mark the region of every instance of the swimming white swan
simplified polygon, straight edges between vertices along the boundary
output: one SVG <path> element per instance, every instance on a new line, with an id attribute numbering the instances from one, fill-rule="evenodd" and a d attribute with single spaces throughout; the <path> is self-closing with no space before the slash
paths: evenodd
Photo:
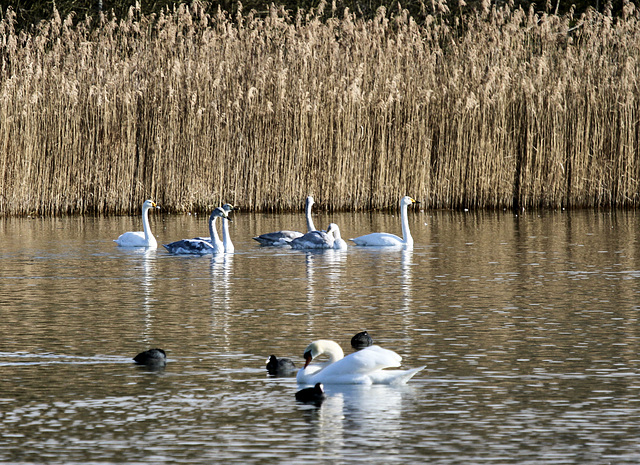
<path id="1" fill-rule="evenodd" d="M 340 230 L 337 224 L 331 223 L 328 228 L 327 232 L 331 231 L 332 235 L 333 233 L 334 241 L 333 248 L 339 250 L 347 250 L 348 246 L 345 240 L 341 238 Z"/>
<path id="2" fill-rule="evenodd" d="M 402 230 L 403 238 L 387 233 L 373 233 L 350 239 L 352 241 L 359 246 L 370 246 L 387 247 L 402 246 L 409 248 L 413 246 L 413 240 L 409 228 L 407 213 L 407 207 L 412 204 L 417 202 L 412 198 L 408 196 L 404 196 L 400 201 Z"/>
<path id="3" fill-rule="evenodd" d="M 282 246 L 291 242 L 292 240 L 303 236 L 303 233 L 296 231 L 284 230 L 276 232 L 266 233 L 252 238 L 264 246 Z M 307 224 L 307 232 L 315 231 L 316 229 L 311 216 L 312 207 L 315 202 L 313 196 L 308 196 L 305 205 L 305 212 Z"/>
<path id="4" fill-rule="evenodd" d="M 164 246 L 170 253 L 177 254 L 211 254 L 224 253 L 224 244 L 219 238 L 215 225 L 216 218 L 227 218 L 227 213 L 221 207 L 217 207 L 211 214 L 209 220 L 209 227 L 211 242 L 200 238 L 192 239 L 185 239 L 173 242 L 169 244 L 164 244 Z"/>
<path id="5" fill-rule="evenodd" d="M 157 242 L 150 229 L 148 215 L 149 208 L 159 208 L 156 203 L 150 200 L 146 200 L 143 204 L 142 211 L 143 227 L 143 231 L 130 232 L 126 232 L 120 235 L 114 242 L 123 247 L 142 247 L 157 248 Z"/>
<path id="6" fill-rule="evenodd" d="M 317 249 L 330 249 L 334 248 L 334 244 L 335 242 L 333 233 L 334 231 L 333 227 L 338 227 L 332 222 L 327 229 L 327 231 L 311 231 L 301 237 L 296 238 L 289 242 L 290 247 L 298 250 Z"/>
<path id="7" fill-rule="evenodd" d="M 309 345 L 304 351 L 305 367 L 299 370 L 296 378 L 298 383 L 305 384 L 386 384 L 395 385 L 404 384 L 424 367 L 405 370 L 384 370 L 390 367 L 399 367 L 401 363 L 401 356 L 394 352 L 375 345 L 370 346 L 346 356 L 336 342 L 328 340 L 317 340 Z M 311 360 L 323 354 L 330 358 L 326 363 L 310 364 Z"/>

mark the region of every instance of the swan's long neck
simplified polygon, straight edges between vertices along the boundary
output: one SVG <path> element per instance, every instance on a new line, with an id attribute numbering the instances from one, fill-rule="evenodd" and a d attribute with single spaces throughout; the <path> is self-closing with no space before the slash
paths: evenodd
<path id="1" fill-rule="evenodd" d="M 332 341 L 319 341 L 318 347 L 320 350 L 319 355 L 323 354 L 329 357 L 328 363 L 333 363 L 344 358 L 344 353 L 340 346 L 336 343 Z"/>
<path id="2" fill-rule="evenodd" d="M 225 252 L 229 253 L 234 251 L 234 247 L 231 240 L 229 230 L 229 220 L 225 218 L 224 217 L 222 221 L 223 227 L 222 231 L 223 237 L 223 243 L 225 251 Z"/>
<path id="3" fill-rule="evenodd" d="M 143 229 L 145 240 L 145 241 L 150 242 L 150 241 L 153 237 L 153 235 L 150 229 L 148 214 L 149 207 L 144 206 L 142 214 L 143 224 Z"/>
<path id="4" fill-rule="evenodd" d="M 408 209 L 406 204 L 401 204 L 401 216 L 402 226 L 403 242 L 408 246 L 413 246 L 413 239 L 410 232 L 408 220 Z"/>
<path id="5" fill-rule="evenodd" d="M 316 229 L 313 221 L 311 211 L 312 213 L 312 207 L 313 203 L 309 201 L 306 202 L 305 211 L 307 224 L 308 232 L 315 231 Z"/>
<path id="6" fill-rule="evenodd" d="M 221 242 L 218 235 L 217 230 L 215 225 L 217 217 L 213 216 L 209 223 L 209 229 L 211 240 L 214 245 Z"/>

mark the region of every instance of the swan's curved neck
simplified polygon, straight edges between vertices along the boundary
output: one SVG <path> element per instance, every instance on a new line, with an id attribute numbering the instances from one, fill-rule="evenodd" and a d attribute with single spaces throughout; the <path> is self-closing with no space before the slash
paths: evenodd
<path id="1" fill-rule="evenodd" d="M 230 250 L 233 246 L 232 242 L 231 241 L 229 230 L 229 220 L 225 218 L 223 218 L 222 222 L 223 226 L 222 230 L 223 240 L 225 251 L 230 251 Z"/>
<path id="2" fill-rule="evenodd" d="M 411 246 L 413 245 L 413 239 L 410 232 L 408 220 L 408 207 L 405 203 L 401 207 L 401 215 L 402 227 L 403 241 L 406 245 Z"/>
<path id="3" fill-rule="evenodd" d="M 312 213 L 312 202 L 307 201 L 305 209 L 306 216 L 307 226 L 307 232 L 315 231 L 316 229 L 313 221 L 311 211 Z"/>
<path id="4" fill-rule="evenodd" d="M 149 207 L 144 207 L 143 210 L 142 214 L 143 224 L 143 229 L 145 240 L 146 241 L 148 242 L 152 237 L 153 239 L 153 235 L 150 229 L 148 214 Z"/>
<path id="5" fill-rule="evenodd" d="M 328 363 L 333 363 L 344 358 L 344 353 L 340 346 L 336 343 L 332 341 L 324 340 L 326 341 L 319 341 L 319 351 L 318 355 L 325 355 L 329 357 Z"/>

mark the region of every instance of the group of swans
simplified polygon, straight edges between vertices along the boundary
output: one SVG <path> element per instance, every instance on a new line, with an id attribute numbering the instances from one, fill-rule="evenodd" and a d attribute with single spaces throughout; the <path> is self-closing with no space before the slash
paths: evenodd
<path id="1" fill-rule="evenodd" d="M 347 242 L 341 238 L 340 230 L 337 224 L 331 222 L 326 231 L 316 230 L 311 216 L 311 210 L 314 203 L 313 197 L 309 196 L 306 201 L 305 211 L 308 230 L 306 234 L 287 230 L 263 234 L 253 238 L 264 246 L 283 246 L 287 245 L 294 249 L 304 250 L 309 249 L 330 249 L 347 250 Z M 400 247 L 411 248 L 413 244 L 413 239 L 409 230 L 407 207 L 418 202 L 410 196 L 404 196 L 400 201 L 402 238 L 391 233 L 372 233 L 351 239 L 357 246 L 386 247 Z"/>
<path id="2" fill-rule="evenodd" d="M 338 225 L 334 223 L 330 224 L 326 231 L 321 231 L 316 229 L 312 218 L 312 207 L 315 202 L 313 196 L 308 196 L 305 203 L 305 214 L 307 225 L 307 233 L 302 233 L 298 231 L 284 230 L 263 234 L 252 238 L 264 246 L 277 246 L 275 247 L 288 246 L 297 250 L 320 249 L 333 249 L 344 250 L 348 247 L 346 243 L 341 237 Z"/>
<path id="3" fill-rule="evenodd" d="M 264 246 L 281 246 L 286 245 L 295 239 L 303 236 L 303 233 L 297 231 L 287 230 L 283 230 L 275 232 L 263 234 L 252 238 Z M 308 196 L 305 203 L 305 213 L 307 225 L 307 234 L 317 230 L 316 229 L 312 217 L 312 207 L 315 202 L 313 196 Z"/>
<path id="4" fill-rule="evenodd" d="M 228 223 L 231 221 L 227 215 L 236 208 L 229 204 L 226 204 L 221 207 L 218 207 L 213 210 L 209 218 L 209 237 L 198 237 L 191 239 L 185 239 L 162 245 L 171 253 L 178 254 L 194 254 L 201 255 L 205 254 L 234 253 L 235 249 L 230 236 Z M 157 248 L 157 242 L 150 229 L 148 215 L 149 210 L 153 208 L 160 208 L 156 203 L 150 200 L 146 200 L 143 204 L 142 209 L 143 231 L 129 232 L 123 233 L 115 241 L 120 247 L 138 247 Z M 223 224 L 222 231 L 223 239 L 220 240 L 215 223 L 218 218 L 222 218 Z"/>
<path id="5" fill-rule="evenodd" d="M 263 234 L 253 238 L 264 246 L 287 246 L 291 248 L 300 250 L 319 249 L 331 249 L 346 250 L 348 246 L 345 240 L 341 236 L 340 230 L 337 224 L 331 222 L 325 231 L 316 230 L 312 219 L 311 212 L 314 201 L 313 196 L 307 196 L 305 210 L 308 231 L 304 234 L 296 231 L 285 230 Z M 163 246 L 171 253 L 178 254 L 205 254 L 234 253 L 234 248 L 230 236 L 228 224 L 230 220 L 228 214 L 235 209 L 230 203 L 214 209 L 209 218 L 209 237 L 200 237 L 176 241 Z M 414 242 L 409 229 L 407 207 L 417 202 L 412 198 L 406 195 L 400 201 L 402 237 L 387 233 L 373 233 L 350 239 L 358 246 L 383 247 L 400 247 L 411 248 Z M 150 229 L 148 215 L 148 211 L 153 208 L 159 208 L 156 203 L 150 200 L 145 200 L 142 210 L 143 231 L 122 233 L 115 241 L 121 247 L 140 247 L 157 248 L 157 242 Z M 217 218 L 222 218 L 223 226 L 223 240 L 219 238 L 216 226 Z"/>

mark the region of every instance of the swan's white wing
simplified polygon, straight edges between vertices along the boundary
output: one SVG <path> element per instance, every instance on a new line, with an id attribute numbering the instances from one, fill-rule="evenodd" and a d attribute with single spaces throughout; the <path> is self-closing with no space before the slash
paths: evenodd
<path id="1" fill-rule="evenodd" d="M 140 231 L 135 232 L 126 232 L 120 235 L 115 241 L 119 246 L 128 247 L 136 247 L 147 246 L 148 244 L 145 238 L 144 232 Z"/>
<path id="2" fill-rule="evenodd" d="M 406 370 L 383 370 L 372 373 L 369 376 L 373 384 L 380 384 L 397 385 L 404 384 L 416 374 L 426 367 L 424 366 Z"/>
<path id="3" fill-rule="evenodd" d="M 394 352 L 376 345 L 373 345 L 362 350 L 355 352 L 336 362 L 328 366 L 324 371 L 334 374 L 344 374 L 349 373 L 368 374 L 386 368 L 401 366 L 401 356 Z"/>
<path id="4" fill-rule="evenodd" d="M 300 370 L 296 380 L 301 383 L 315 383 L 320 382 L 330 384 L 367 384 L 378 383 L 391 384 L 392 378 L 379 375 L 375 378 L 371 375 L 379 373 L 385 368 L 400 366 L 401 358 L 398 354 L 390 350 L 374 345 L 349 355 L 333 363 L 326 365 L 323 369 L 319 370 L 323 366 L 310 365 L 305 369 Z"/>
<path id="5" fill-rule="evenodd" d="M 372 233 L 366 235 L 351 239 L 356 245 L 361 246 L 401 246 L 405 243 L 401 238 L 395 235 L 388 233 Z"/>

